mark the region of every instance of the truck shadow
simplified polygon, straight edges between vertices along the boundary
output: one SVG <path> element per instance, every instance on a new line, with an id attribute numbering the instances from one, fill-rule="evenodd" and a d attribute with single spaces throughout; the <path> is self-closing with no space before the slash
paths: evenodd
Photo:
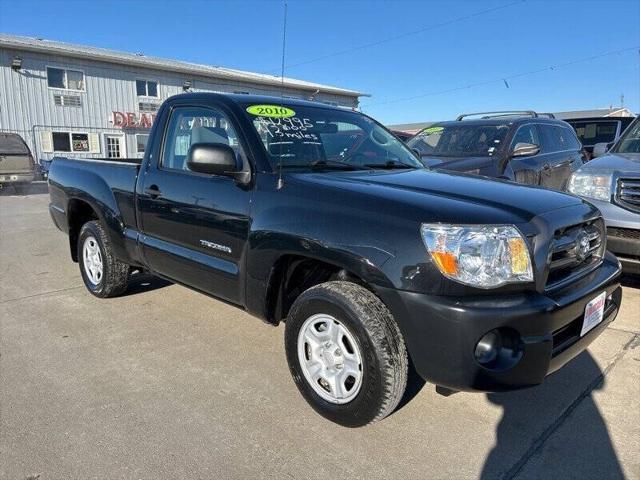
<path id="1" fill-rule="evenodd" d="M 506 393 L 491 393 L 486 395 L 490 402 L 503 408 L 503 414 L 496 430 L 496 444 L 486 459 L 480 479 L 516 478 L 526 467 L 526 478 L 624 479 L 624 475 L 610 438 L 606 424 L 592 396 L 593 392 L 604 388 L 605 380 L 601 370 L 589 352 L 585 351 L 566 367 L 550 378 L 542 385 L 534 388 Z M 546 422 L 528 445 L 521 445 L 525 432 L 535 422 Z M 580 394 L 565 392 L 573 379 L 586 378 L 590 382 Z M 520 458 L 512 465 L 513 459 L 516 455 Z M 569 395 L 576 398 L 560 398 Z M 561 411 L 557 403 L 562 403 Z M 522 454 L 522 446 L 526 453 Z"/>
<path id="2" fill-rule="evenodd" d="M 122 296 L 124 297 L 152 291 L 172 285 L 172 283 L 168 281 L 152 275 L 150 273 L 138 270 L 135 270 L 130 274 L 127 291 Z"/>
<path id="3" fill-rule="evenodd" d="M 592 396 L 593 392 L 604 388 L 605 380 L 601 370 L 589 352 L 585 351 L 565 367 L 550 377 L 540 386 L 516 391 L 486 394 L 488 401 L 503 408 L 502 416 L 496 429 L 495 444 L 486 459 L 479 478 L 485 480 L 518 478 L 526 466 L 527 470 L 523 478 L 578 478 L 582 480 L 624 479 L 624 475 L 610 438 L 606 424 Z M 396 412 L 409 403 L 422 389 L 426 383 L 410 365 L 406 392 L 397 408 Z M 587 380 L 580 391 L 570 387 L 581 379 Z"/>

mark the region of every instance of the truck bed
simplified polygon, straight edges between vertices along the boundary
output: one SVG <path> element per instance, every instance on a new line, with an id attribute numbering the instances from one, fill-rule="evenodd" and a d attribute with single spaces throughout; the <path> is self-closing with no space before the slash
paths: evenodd
<path id="1" fill-rule="evenodd" d="M 104 213 L 108 217 L 105 221 L 114 221 L 117 217 L 124 225 L 119 226 L 121 231 L 123 227 L 135 228 L 136 224 L 134 198 L 137 178 L 140 165 L 140 159 L 75 159 L 63 157 L 58 157 L 53 160 L 49 172 L 49 188 L 51 200 L 50 208 L 53 216 L 57 211 L 61 214 L 69 210 L 75 202 L 83 202 L 93 207 L 95 211 Z"/>

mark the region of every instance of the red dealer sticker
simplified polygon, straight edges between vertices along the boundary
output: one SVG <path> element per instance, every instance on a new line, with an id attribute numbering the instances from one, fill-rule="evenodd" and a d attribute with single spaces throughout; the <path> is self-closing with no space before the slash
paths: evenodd
<path id="1" fill-rule="evenodd" d="M 604 309 L 606 297 L 606 292 L 603 292 L 588 303 L 586 307 L 582 329 L 580 335 L 581 337 L 600 323 L 603 319 Z"/>

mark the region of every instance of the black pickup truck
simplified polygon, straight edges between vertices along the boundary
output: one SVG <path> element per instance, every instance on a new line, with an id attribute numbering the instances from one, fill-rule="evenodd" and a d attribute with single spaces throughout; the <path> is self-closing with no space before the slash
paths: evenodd
<path id="1" fill-rule="evenodd" d="M 68 235 L 71 254 L 90 293 L 102 298 L 123 293 L 132 269 L 144 270 L 236 305 L 272 325 L 285 321 L 285 349 L 293 379 L 306 400 L 322 415 L 345 426 L 361 426 L 390 415 L 404 394 L 410 360 L 419 375 L 446 390 L 500 391 L 535 385 L 584 350 L 616 316 L 621 303 L 620 262 L 605 250 L 606 234 L 599 210 L 574 195 L 461 173 L 432 172 L 422 166 L 415 154 L 378 123 L 361 113 L 310 102 L 259 96 L 192 93 L 170 98 L 160 108 L 141 164 L 103 161 L 57 159 L 49 169 L 50 213 L 57 227 Z"/>

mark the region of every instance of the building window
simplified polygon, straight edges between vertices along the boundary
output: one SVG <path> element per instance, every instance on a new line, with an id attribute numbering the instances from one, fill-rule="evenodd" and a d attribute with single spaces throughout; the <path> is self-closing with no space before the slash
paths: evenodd
<path id="1" fill-rule="evenodd" d="M 149 136 L 148 134 L 136 134 L 136 149 L 137 153 L 144 153 Z"/>
<path id="2" fill-rule="evenodd" d="M 50 137 L 48 132 L 42 132 L 41 136 L 43 143 L 43 150 L 45 153 L 54 152 L 73 152 L 96 153 L 100 153 L 99 140 L 97 134 L 66 132 L 50 132 Z"/>
<path id="3" fill-rule="evenodd" d="M 89 139 L 88 134 L 84 134 L 72 133 L 71 136 L 72 150 L 75 152 L 90 152 L 89 143 Z"/>
<path id="4" fill-rule="evenodd" d="M 57 106 L 80 107 L 82 104 L 80 95 L 53 95 L 54 100 L 54 104 Z"/>
<path id="5" fill-rule="evenodd" d="M 139 102 L 138 107 L 139 112 L 156 113 L 159 107 L 160 106 L 156 103 L 146 102 Z"/>
<path id="6" fill-rule="evenodd" d="M 69 132 L 52 132 L 53 143 L 53 147 L 54 151 L 61 152 L 71 152 L 71 144 L 70 139 Z"/>
<path id="7" fill-rule="evenodd" d="M 47 76 L 48 86 L 51 88 L 81 91 L 85 91 L 84 73 L 81 71 L 66 69 L 62 69 L 50 67 L 47 67 Z"/>
<path id="8" fill-rule="evenodd" d="M 136 90 L 138 96 L 149 97 L 158 97 L 158 82 L 154 81 L 144 80 L 136 80 Z"/>

